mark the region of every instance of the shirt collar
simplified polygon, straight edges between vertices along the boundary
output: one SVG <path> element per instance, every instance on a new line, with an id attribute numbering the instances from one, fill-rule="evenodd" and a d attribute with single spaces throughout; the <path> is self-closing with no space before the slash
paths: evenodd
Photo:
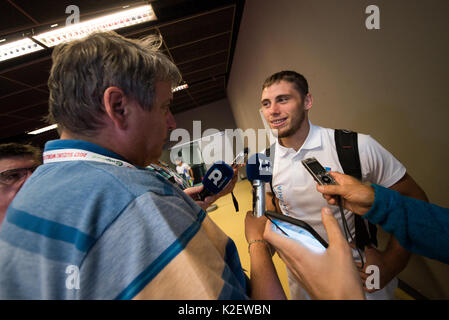
<path id="1" fill-rule="evenodd" d="M 287 154 L 291 153 L 298 154 L 302 150 L 309 150 L 317 148 L 321 146 L 321 136 L 320 132 L 319 127 L 312 124 L 309 119 L 309 132 L 306 139 L 303 144 L 301 148 L 296 152 L 293 148 L 287 148 L 283 146 L 279 143 L 279 140 L 277 140 L 276 147 L 276 151 L 281 157 L 285 157 Z"/>
<path id="2" fill-rule="evenodd" d="M 128 161 L 116 153 L 90 142 L 82 140 L 59 139 L 57 140 L 48 141 L 45 145 L 44 152 L 49 151 L 63 149 L 80 149 L 96 153 L 108 157 L 124 161 Z"/>

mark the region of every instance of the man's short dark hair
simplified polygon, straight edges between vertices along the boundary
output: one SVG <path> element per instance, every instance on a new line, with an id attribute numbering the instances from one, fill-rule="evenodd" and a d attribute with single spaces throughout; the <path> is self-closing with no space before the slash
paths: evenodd
<path id="1" fill-rule="evenodd" d="M 20 157 L 28 157 L 34 160 L 38 164 L 42 164 L 42 153 L 40 149 L 31 145 L 26 144 L 12 143 L 8 143 L 4 144 L 0 144 L 0 160 L 5 158 Z"/>
<path id="2" fill-rule="evenodd" d="M 272 84 L 280 82 L 282 80 L 293 83 L 296 89 L 300 94 L 303 99 L 309 92 L 309 88 L 308 83 L 304 76 L 294 71 L 281 71 L 272 75 L 266 79 L 263 85 L 262 90 L 272 85 Z"/>

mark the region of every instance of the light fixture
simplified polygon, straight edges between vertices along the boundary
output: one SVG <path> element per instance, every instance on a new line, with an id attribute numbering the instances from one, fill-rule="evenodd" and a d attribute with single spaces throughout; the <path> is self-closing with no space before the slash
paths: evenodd
<path id="1" fill-rule="evenodd" d="M 188 88 L 188 84 L 185 84 L 178 86 L 171 91 L 174 92 L 175 92 L 183 90 Z"/>
<path id="2" fill-rule="evenodd" d="M 142 23 L 158 19 L 155 14 L 151 5 L 145 5 L 121 11 L 113 14 L 107 15 L 64 27 L 56 29 L 33 36 L 33 38 L 47 46 L 52 47 L 61 43 L 85 37 L 94 32 L 109 31 Z"/>
<path id="3" fill-rule="evenodd" d="M 40 129 L 38 129 L 27 133 L 31 135 L 36 135 L 44 132 L 52 130 L 57 128 L 59 126 L 56 124 L 51 125 Z"/>
<path id="4" fill-rule="evenodd" d="M 2 61 L 18 57 L 27 54 L 41 50 L 45 49 L 44 48 L 28 38 L 24 38 L 19 40 L 7 43 L 0 46 L 0 61 Z M 0 42 L 5 42 L 5 39 L 2 39 Z"/>
<path id="5" fill-rule="evenodd" d="M 94 32 L 109 31 L 158 19 L 157 18 L 150 4 L 120 11 L 113 14 L 107 15 L 64 27 L 57 28 L 58 24 L 51 24 L 51 31 L 45 32 L 32 36 L 33 39 L 26 37 L 15 41 L 9 42 L 5 39 L 0 39 L 0 61 L 4 61 L 41 50 L 46 47 L 52 47 L 63 42 L 79 39 L 85 37 Z"/>

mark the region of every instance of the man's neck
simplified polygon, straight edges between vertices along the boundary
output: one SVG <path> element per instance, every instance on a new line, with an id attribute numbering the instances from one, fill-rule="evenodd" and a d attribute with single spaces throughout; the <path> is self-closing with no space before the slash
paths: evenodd
<path id="1" fill-rule="evenodd" d="M 73 139 L 86 141 L 97 145 L 103 148 L 113 152 L 119 155 L 128 162 L 133 165 L 140 167 L 144 167 L 152 163 L 158 164 L 159 158 L 153 158 L 151 159 L 139 157 L 142 154 L 134 152 L 136 148 L 131 147 L 131 145 L 125 141 L 121 140 L 116 136 L 109 135 L 105 132 L 100 132 L 94 136 L 83 136 L 72 133 L 68 131 L 62 131 L 60 139 Z M 110 143 L 112 141 L 115 143 Z"/>
<path id="2" fill-rule="evenodd" d="M 101 147 L 109 150 L 119 154 L 119 153 L 112 150 L 109 146 L 104 143 L 102 143 L 102 139 L 97 136 L 87 136 L 75 134 L 71 132 L 65 130 L 61 132 L 60 139 L 63 140 L 80 140 L 89 142 L 97 145 Z"/>
<path id="3" fill-rule="evenodd" d="M 297 151 L 301 148 L 305 141 L 309 133 L 310 129 L 310 125 L 308 120 L 307 117 L 304 121 L 303 125 L 292 135 L 287 137 L 281 138 L 279 138 L 279 143 L 283 146 L 287 148 L 292 148 L 296 151 Z"/>
<path id="4" fill-rule="evenodd" d="M 106 142 L 107 141 L 115 141 L 106 138 L 102 138 L 102 137 L 101 133 L 95 136 L 87 136 L 75 134 L 71 132 L 65 130 L 61 132 L 60 139 L 63 140 L 80 140 L 89 142 L 108 150 L 113 152 L 119 155 L 123 158 L 128 160 L 127 158 L 119 148 Z"/>

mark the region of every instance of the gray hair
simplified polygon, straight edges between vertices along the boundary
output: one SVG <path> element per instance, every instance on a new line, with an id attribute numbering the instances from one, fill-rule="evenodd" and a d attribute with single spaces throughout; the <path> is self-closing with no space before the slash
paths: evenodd
<path id="1" fill-rule="evenodd" d="M 46 121 L 57 124 L 64 129 L 87 136 L 92 135 L 104 125 L 101 119 L 105 112 L 103 105 L 103 94 L 108 87 L 115 86 L 123 90 L 124 94 L 136 100 L 144 110 L 151 110 L 155 94 L 155 83 L 159 81 L 170 81 L 173 88 L 181 82 L 181 75 L 177 67 L 162 53 L 158 51 L 162 41 L 160 36 L 152 35 L 140 40 L 128 39 L 113 32 L 103 32 L 93 34 L 84 39 L 62 44 L 55 48 L 52 55 L 53 62 L 48 83 L 50 93 L 49 100 L 49 114 Z"/>

